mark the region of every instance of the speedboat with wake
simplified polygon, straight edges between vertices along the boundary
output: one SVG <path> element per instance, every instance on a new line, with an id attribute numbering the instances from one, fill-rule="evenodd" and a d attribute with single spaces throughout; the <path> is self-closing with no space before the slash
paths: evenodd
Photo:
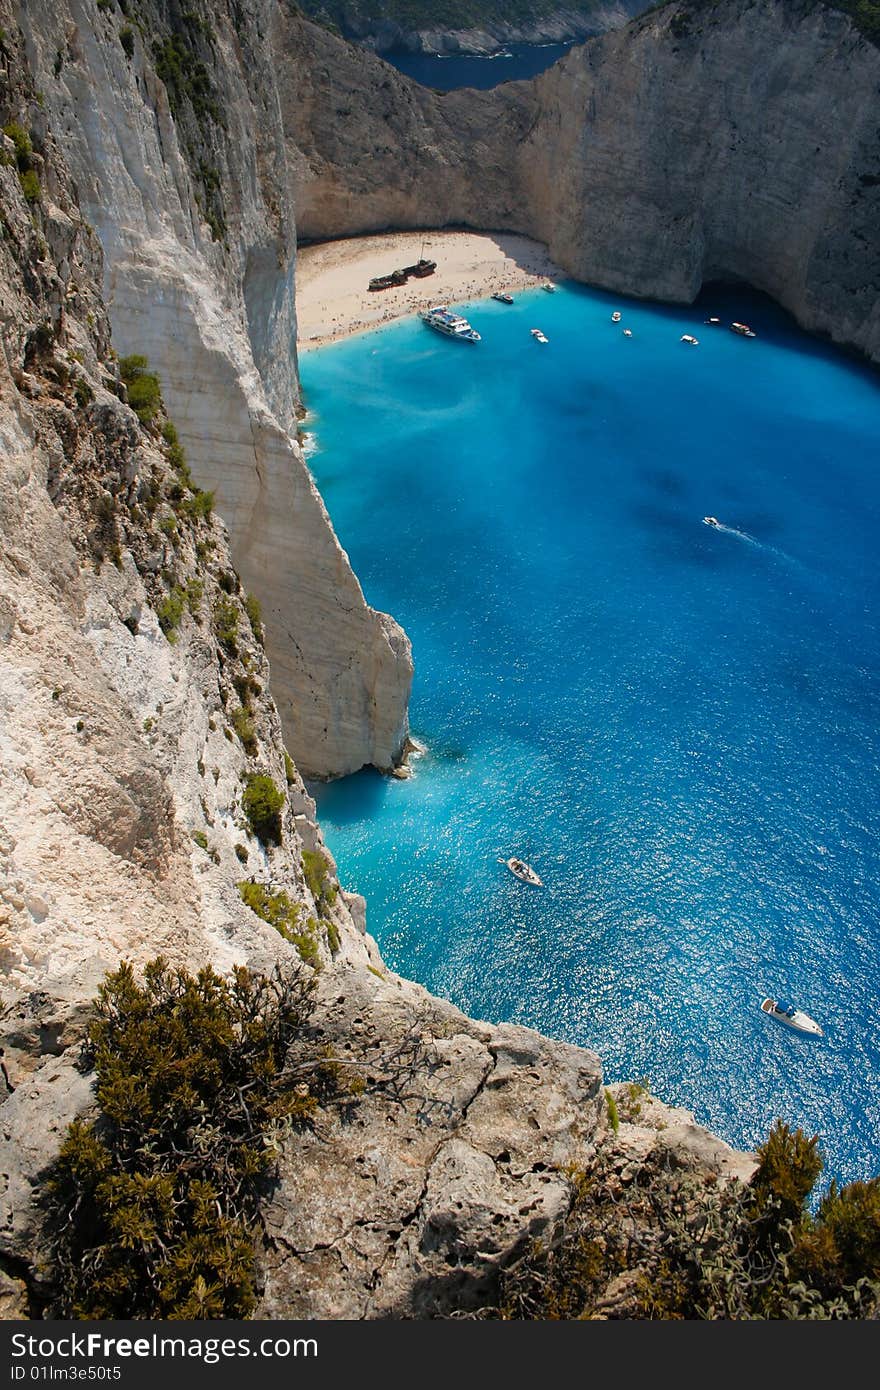
<path id="1" fill-rule="evenodd" d="M 704 516 L 703 523 L 709 526 L 716 527 L 716 528 L 720 526 L 719 520 L 713 516 Z"/>
<path id="2" fill-rule="evenodd" d="M 516 857 L 511 857 L 504 862 L 512 874 L 520 880 L 533 886 L 543 886 L 542 880 L 534 869 L 524 861 Z"/>
<path id="3" fill-rule="evenodd" d="M 764 1013 L 782 1023 L 800 1032 L 814 1036 L 824 1036 L 822 1028 L 808 1015 L 788 1002 L 782 999 L 776 1000 L 768 997 L 763 1000 L 760 1007 Z"/>

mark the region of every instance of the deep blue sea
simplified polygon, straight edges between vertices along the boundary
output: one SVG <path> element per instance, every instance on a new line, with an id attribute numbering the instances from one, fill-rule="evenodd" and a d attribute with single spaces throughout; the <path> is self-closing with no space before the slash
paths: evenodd
<path id="1" fill-rule="evenodd" d="M 402 73 L 423 85 L 443 91 L 466 87 L 487 90 L 508 81 L 532 78 L 553 64 L 567 52 L 571 42 L 541 45 L 512 44 L 493 56 L 390 53 L 381 55 Z"/>
<path id="2" fill-rule="evenodd" d="M 367 895 L 369 925 L 389 965 L 482 1019 L 515 1021 L 598 1051 L 610 1080 L 641 1078 L 735 1145 L 754 1146 L 777 1116 L 820 1135 L 828 1174 L 845 1181 L 880 1173 L 880 796 L 880 395 L 876 373 L 800 333 L 783 313 L 761 297 L 719 289 L 691 308 L 656 307 L 564 283 L 555 295 L 531 290 L 510 307 L 483 300 L 463 308 L 484 339 L 474 347 L 441 338 L 415 319 L 303 356 L 302 375 L 318 448 L 309 462 L 370 603 L 395 614 L 412 637 L 415 665 L 411 726 L 427 750 L 407 783 L 365 772 L 317 790 L 320 819 L 345 885 Z M 787 995 L 825 1027 L 823 1040 L 803 1038 L 760 1014 L 763 994 Z M 543 876 L 543 890 L 520 884 L 498 860 L 518 853 Z M 709 314 L 752 323 L 754 341 L 702 322 Z M 542 347 L 528 333 L 536 325 L 550 338 Z"/>

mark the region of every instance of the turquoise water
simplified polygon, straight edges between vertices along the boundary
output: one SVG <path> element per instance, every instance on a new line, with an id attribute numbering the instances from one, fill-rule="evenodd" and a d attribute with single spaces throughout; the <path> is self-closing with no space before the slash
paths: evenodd
<path id="1" fill-rule="evenodd" d="M 509 308 L 486 300 L 464 309 L 484 338 L 477 347 L 447 341 L 414 320 L 304 356 L 301 370 L 319 448 L 309 462 L 370 603 L 394 613 L 412 637 L 416 669 L 410 720 L 426 751 L 405 784 L 367 772 L 317 790 L 322 825 L 346 885 L 367 895 L 370 926 L 389 964 L 480 1018 L 515 1021 L 599 1051 L 610 1079 L 641 1078 L 736 1145 L 756 1144 L 777 1115 L 820 1135 L 829 1173 L 846 1180 L 880 1172 L 880 928 L 877 908 L 880 687 L 877 534 L 880 517 L 880 397 L 876 375 L 799 333 L 766 299 L 718 291 L 690 309 L 656 307 L 565 285 L 554 296 L 534 290 Z M 759 1013 L 763 993 L 788 995 L 826 1028 L 821 1041 L 800 1037 Z M 529 889 L 497 862 L 514 853 L 529 859 L 547 886 Z M 710 313 L 753 323 L 755 341 L 702 323 Z M 549 335 L 544 348 L 529 338 L 532 325 Z M 711 512 L 724 529 L 701 524 Z"/>

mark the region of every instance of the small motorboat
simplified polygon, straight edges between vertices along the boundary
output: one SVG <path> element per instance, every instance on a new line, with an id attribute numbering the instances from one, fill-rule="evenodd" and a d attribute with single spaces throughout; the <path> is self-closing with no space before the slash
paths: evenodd
<path id="1" fill-rule="evenodd" d="M 621 321 L 622 315 L 620 311 L 613 311 L 611 318 L 612 323 L 618 323 Z"/>
<path id="2" fill-rule="evenodd" d="M 755 332 L 746 324 L 734 322 L 730 326 L 731 330 L 738 335 L 753 338 L 757 336 Z"/>
<path id="3" fill-rule="evenodd" d="M 715 516 L 708 515 L 702 519 L 704 524 L 714 527 L 720 527 L 720 522 Z"/>
<path id="4" fill-rule="evenodd" d="M 720 325 L 721 321 L 719 317 L 711 317 L 703 321 L 706 325 Z"/>
<path id="5" fill-rule="evenodd" d="M 625 327 L 622 331 L 624 336 L 632 337 L 632 330 Z"/>
<path id="6" fill-rule="evenodd" d="M 548 339 L 541 330 L 537 328 L 530 329 L 530 332 L 532 337 L 538 342 L 544 344 L 548 343 Z"/>
<path id="7" fill-rule="evenodd" d="M 556 285 L 549 281 L 542 284 L 542 289 L 551 293 L 556 291 Z"/>
<path id="8" fill-rule="evenodd" d="M 520 880 L 534 886 L 543 886 L 542 880 L 533 868 L 519 858 L 511 857 L 504 862 L 512 874 Z"/>
<path id="9" fill-rule="evenodd" d="M 683 334 L 680 341 L 694 346 L 698 345 L 699 340 L 694 336 L 690 334 Z"/>
<path id="10" fill-rule="evenodd" d="M 512 305 L 514 302 L 513 298 L 509 293 L 497 292 L 491 295 L 492 299 L 507 305 Z"/>
<path id="11" fill-rule="evenodd" d="M 808 1015 L 784 1000 L 775 1000 L 771 998 L 765 998 L 761 1004 L 761 1010 L 766 1014 L 789 1026 L 797 1031 L 814 1036 L 824 1036 L 822 1028 Z"/>

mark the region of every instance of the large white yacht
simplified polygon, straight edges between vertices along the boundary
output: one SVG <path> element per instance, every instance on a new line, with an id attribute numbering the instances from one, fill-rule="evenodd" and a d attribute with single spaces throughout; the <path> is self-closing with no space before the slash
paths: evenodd
<path id="1" fill-rule="evenodd" d="M 437 305 L 419 313 L 422 321 L 442 334 L 452 337 L 458 340 L 475 343 L 481 341 L 481 336 L 468 322 L 465 318 L 453 312 L 443 305 Z"/>

